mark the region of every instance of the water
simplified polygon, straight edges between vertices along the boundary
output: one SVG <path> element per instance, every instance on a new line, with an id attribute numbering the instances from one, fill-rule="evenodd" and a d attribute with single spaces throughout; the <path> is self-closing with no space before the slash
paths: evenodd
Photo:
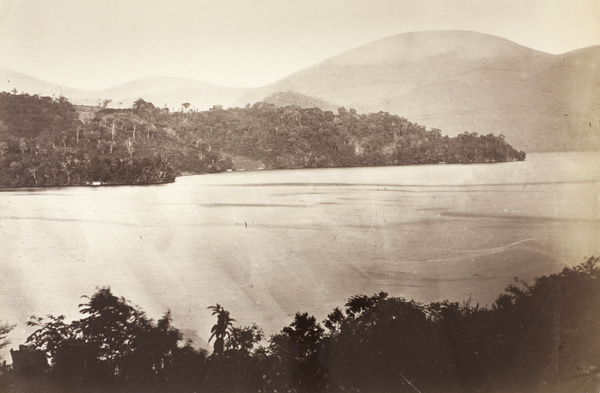
<path id="1" fill-rule="evenodd" d="M 138 187 L 89 187 L 0 191 L 0 321 L 19 324 L 11 336 L 15 347 L 32 331 L 24 325 L 31 315 L 64 314 L 69 318 L 79 318 L 77 305 L 100 286 L 110 286 L 115 294 L 126 297 L 156 319 L 171 308 L 175 324 L 202 346 L 214 321 L 207 307 L 218 302 L 227 308 L 240 326 L 257 323 L 270 335 L 290 323 L 296 311 L 307 311 L 322 320 L 334 307 L 343 305 L 349 296 L 387 291 L 391 295 L 424 302 L 468 299 L 488 306 L 516 276 L 528 280 L 582 262 L 585 256 L 600 255 L 600 154 L 594 153 L 531 154 L 526 162 L 476 165 L 447 165 L 250 172 L 184 177 L 169 185 Z"/>

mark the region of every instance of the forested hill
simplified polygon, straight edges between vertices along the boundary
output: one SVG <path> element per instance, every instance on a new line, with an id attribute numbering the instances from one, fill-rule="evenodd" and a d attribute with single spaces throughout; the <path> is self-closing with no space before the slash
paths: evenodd
<path id="1" fill-rule="evenodd" d="M 80 185 L 98 182 L 105 184 L 141 184 L 171 182 L 181 172 L 201 173 L 218 172 L 241 167 L 238 163 L 255 162 L 255 167 L 282 168 L 494 162 L 524 160 L 526 153 L 516 151 L 500 136 L 464 133 L 452 138 L 445 136 L 437 129 L 429 130 L 404 118 L 384 112 L 360 114 L 351 109 L 339 108 L 336 113 L 315 108 L 305 109 L 293 106 L 280 107 L 262 102 L 242 108 L 224 109 L 218 105 L 203 113 L 192 109 L 185 102 L 179 112 L 171 112 L 165 108 L 158 108 L 142 99 L 136 100 L 131 109 L 111 109 L 95 107 L 74 107 L 65 97 L 57 99 L 20 94 L 0 93 L 0 186 L 14 187 Z"/>
<path id="2" fill-rule="evenodd" d="M 17 187 L 83 185 L 95 183 L 110 184 L 146 184 L 172 182 L 181 171 L 204 172 L 224 171 L 228 166 L 207 145 L 200 143 L 193 135 L 178 133 L 170 125 L 178 123 L 178 116 L 164 112 L 143 100 L 137 100 L 131 109 L 117 110 L 94 107 L 74 107 L 67 99 L 0 93 L 0 186 Z"/>

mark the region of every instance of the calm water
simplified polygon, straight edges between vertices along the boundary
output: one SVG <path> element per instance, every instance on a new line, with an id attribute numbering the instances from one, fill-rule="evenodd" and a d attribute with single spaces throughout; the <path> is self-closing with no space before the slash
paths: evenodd
<path id="1" fill-rule="evenodd" d="M 600 154 L 531 154 L 526 162 L 464 166 L 456 165 L 280 171 L 219 174 L 179 178 L 175 184 L 143 187 L 105 187 L 22 190 L 0 192 L 0 321 L 19 324 L 12 335 L 14 347 L 31 331 L 24 326 L 30 315 L 63 314 L 76 318 L 81 295 L 92 294 L 97 286 L 111 286 L 115 294 L 126 297 L 157 319 L 170 307 L 175 324 L 201 345 L 214 321 L 206 306 L 220 302 L 242 326 L 256 322 L 270 335 L 289 323 L 296 311 L 307 311 L 322 319 L 336 306 L 342 306 L 350 295 L 384 292 L 422 301 L 471 299 L 489 305 L 516 275 L 527 280 L 582 262 L 585 256 L 600 255 Z"/>

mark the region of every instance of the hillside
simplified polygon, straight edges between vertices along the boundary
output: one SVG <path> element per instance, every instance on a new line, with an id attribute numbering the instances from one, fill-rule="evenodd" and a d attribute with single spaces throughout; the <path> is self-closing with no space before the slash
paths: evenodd
<path id="1" fill-rule="evenodd" d="M 550 151 L 600 149 L 600 119 L 595 111 L 600 107 L 600 47 L 591 47 L 560 55 L 552 55 L 530 49 L 498 37 L 465 31 L 436 31 L 403 34 L 380 40 L 341 54 L 267 86 L 250 91 L 237 101 L 238 105 L 255 102 L 280 91 L 292 91 L 366 112 L 381 110 L 400 115 L 422 124 L 441 129 L 451 135 L 456 135 L 465 131 L 486 133 L 490 130 L 504 134 L 519 149 L 530 151 Z"/>
<path id="2" fill-rule="evenodd" d="M 113 184 L 141 184 L 171 182 L 180 173 L 220 172 L 234 168 L 296 168 L 453 163 L 481 163 L 525 160 L 525 152 L 517 151 L 501 136 L 466 133 L 450 138 L 437 129 L 429 130 L 404 118 L 384 112 L 363 114 L 341 108 L 335 113 L 315 108 L 303 108 L 296 106 L 279 106 L 263 102 L 241 108 L 212 107 L 209 111 L 184 110 L 172 112 L 141 99 L 136 100 L 130 109 L 97 108 L 86 106 L 74 106 L 65 98 L 38 97 L 25 94 L 0 93 L 0 185 L 13 187 L 79 185 L 96 183 Z"/>
<path id="3" fill-rule="evenodd" d="M 170 77 L 149 77 L 136 80 L 103 90 L 93 91 L 74 89 L 47 82 L 24 74 L 0 68 L 0 91 L 11 92 L 15 89 L 19 93 L 25 93 L 57 98 L 63 96 L 76 105 L 99 105 L 105 100 L 111 100 L 107 107 L 116 108 L 130 108 L 135 100 L 143 98 L 159 107 L 167 106 L 171 110 L 179 110 L 182 104 L 188 102 L 193 109 L 204 110 L 216 105 L 229 106 L 238 97 L 249 90 L 245 88 L 225 87 L 191 79 Z"/>

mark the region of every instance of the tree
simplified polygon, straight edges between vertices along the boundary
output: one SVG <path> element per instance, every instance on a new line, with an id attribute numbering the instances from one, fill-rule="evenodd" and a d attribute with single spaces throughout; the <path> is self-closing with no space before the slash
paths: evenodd
<path id="1" fill-rule="evenodd" d="M 123 143 L 127 150 L 130 156 L 130 158 L 132 158 L 134 150 L 134 144 L 130 137 L 128 140 Z"/>
<path id="2" fill-rule="evenodd" d="M 117 119 L 115 118 L 112 123 L 111 128 L 111 135 L 112 141 L 114 141 L 116 133 L 116 129 Z"/>
<path id="3" fill-rule="evenodd" d="M 332 312 L 328 314 L 327 318 L 324 322 L 325 327 L 329 330 L 329 336 L 335 336 L 341 332 L 341 328 L 345 318 L 341 310 L 337 306 Z"/>
<path id="4" fill-rule="evenodd" d="M 355 318 L 371 310 L 378 304 L 384 300 L 388 297 L 387 293 L 382 291 L 378 294 L 369 297 L 365 295 L 357 295 L 350 298 L 346 304 L 346 314 L 351 317 Z"/>
<path id="5" fill-rule="evenodd" d="M 231 335 L 232 324 L 235 320 L 230 318 L 228 310 L 227 311 L 218 304 L 215 306 L 209 306 L 208 309 L 213 310 L 212 315 L 217 315 L 217 323 L 212 327 L 209 342 L 215 337 L 214 350 L 214 354 L 218 356 L 222 356 L 224 351 L 225 343 L 225 338 L 227 338 Z"/>
<path id="6" fill-rule="evenodd" d="M 171 373 L 179 354 L 178 344 L 182 337 L 181 333 L 171 325 L 171 315 L 169 311 L 156 323 L 147 317 L 143 311 L 131 305 L 126 299 L 114 296 L 109 288 L 102 288 L 90 297 L 84 296 L 88 301 L 80 305 L 80 313 L 86 317 L 66 324 L 64 316 L 55 317 L 50 315 L 47 319 L 32 317 L 27 325 L 39 328 L 26 340 L 37 350 L 43 351 L 52 363 L 51 374 L 62 379 L 66 378 L 72 383 L 91 384 L 95 386 L 113 381 L 135 381 L 139 384 L 160 380 L 164 374 Z"/>
<path id="7" fill-rule="evenodd" d="M 318 388 L 323 380 L 325 372 L 320 363 L 320 345 L 324 331 L 315 318 L 307 313 L 296 313 L 294 321 L 288 326 L 282 329 L 281 333 L 273 336 L 270 341 L 270 350 L 275 362 L 276 374 L 280 379 L 277 383 L 281 389 L 290 389 L 314 391 Z"/>
<path id="8" fill-rule="evenodd" d="M 7 323 L 3 325 L 0 325 L 0 349 L 4 348 L 8 345 L 10 344 L 10 340 L 7 337 L 9 333 L 13 330 L 16 325 L 10 325 Z"/>
<path id="9" fill-rule="evenodd" d="M 50 361 L 53 366 L 53 372 L 57 375 L 61 375 L 76 370 L 80 370 L 80 366 L 84 361 L 82 360 L 70 350 L 74 347 L 77 341 L 77 332 L 74 326 L 66 323 L 63 315 L 56 317 L 49 314 L 46 319 L 39 317 L 32 316 L 26 325 L 32 327 L 37 327 L 37 330 L 28 337 L 26 342 L 34 347 L 36 351 L 42 351 Z"/>
<path id="10" fill-rule="evenodd" d="M 26 142 L 24 138 L 20 138 L 18 142 L 18 145 L 20 150 L 22 154 L 24 154 L 28 147 Z"/>
<path id="11" fill-rule="evenodd" d="M 307 359 L 316 354 L 318 350 L 318 343 L 320 342 L 323 332 L 323 330 L 316 320 L 314 316 L 309 316 L 308 313 L 296 313 L 294 321 L 290 325 L 282 330 L 283 335 L 284 335 L 291 339 L 295 345 L 294 352 L 296 357 L 300 360 Z"/>
<path id="12" fill-rule="evenodd" d="M 229 338 L 226 344 L 226 353 L 235 352 L 244 356 L 251 356 L 256 349 L 258 344 L 263 340 L 264 336 L 262 329 L 255 324 L 251 326 L 246 326 L 241 328 L 237 327 L 232 328 L 230 334 Z"/>
<path id="13" fill-rule="evenodd" d="M 28 172 L 32 175 L 34 179 L 35 185 L 37 185 L 37 179 L 36 175 L 38 168 L 34 167 L 30 167 L 29 169 L 28 167 Z"/>
<path id="14" fill-rule="evenodd" d="M 139 98 L 133 103 L 132 108 L 132 112 L 137 114 L 143 117 L 147 114 L 150 114 L 156 109 L 154 105 L 150 102 L 148 102 L 141 98 Z"/>

